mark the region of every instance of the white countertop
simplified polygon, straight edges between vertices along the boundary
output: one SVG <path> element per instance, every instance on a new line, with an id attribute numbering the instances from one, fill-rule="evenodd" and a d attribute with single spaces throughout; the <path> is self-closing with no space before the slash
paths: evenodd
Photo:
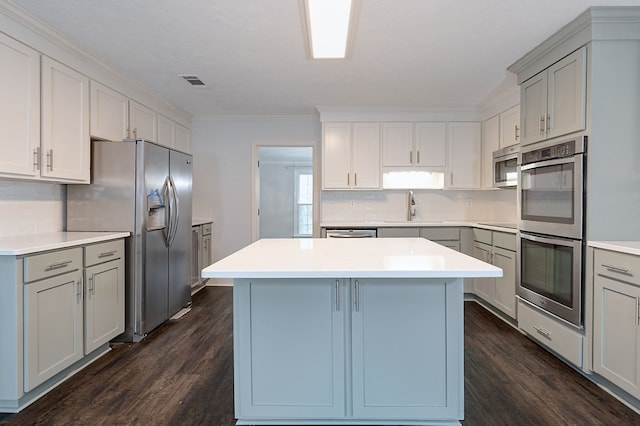
<path id="1" fill-rule="evenodd" d="M 194 218 L 196 217 L 192 218 L 192 226 L 196 226 L 208 223 L 213 223 L 213 219 L 209 218 Z"/>
<path id="2" fill-rule="evenodd" d="M 396 222 L 392 221 L 349 221 L 341 222 L 332 221 L 320 223 L 320 227 L 327 228 L 372 228 L 395 227 L 473 227 L 499 231 L 502 232 L 517 234 L 514 222 L 512 227 L 499 226 L 503 223 L 509 221 L 483 221 L 479 222 L 469 221 L 400 221 Z"/>
<path id="3" fill-rule="evenodd" d="M 639 255 L 640 257 L 640 241 L 589 241 L 587 244 L 592 247 L 610 250 L 628 254 Z"/>
<path id="4" fill-rule="evenodd" d="M 6 237 L 0 238 L 0 255 L 12 255 L 10 256 L 23 255 L 38 252 L 59 249 L 128 237 L 130 234 L 127 232 L 53 232 L 55 233 L 35 234 Z"/>
<path id="5" fill-rule="evenodd" d="M 261 239 L 202 270 L 202 278 L 435 278 L 498 277 L 502 276 L 502 270 L 494 266 L 422 238 L 382 238 L 372 239 Z"/>

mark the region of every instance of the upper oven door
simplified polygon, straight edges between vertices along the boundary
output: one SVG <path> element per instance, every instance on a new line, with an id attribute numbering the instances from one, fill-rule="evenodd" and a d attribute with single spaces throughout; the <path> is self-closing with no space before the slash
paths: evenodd
<path id="1" fill-rule="evenodd" d="M 518 214 L 519 218 L 518 225 L 520 230 L 531 232 L 577 239 L 583 239 L 584 169 L 583 154 L 577 154 L 570 157 L 555 159 L 519 166 L 518 181 Z"/>

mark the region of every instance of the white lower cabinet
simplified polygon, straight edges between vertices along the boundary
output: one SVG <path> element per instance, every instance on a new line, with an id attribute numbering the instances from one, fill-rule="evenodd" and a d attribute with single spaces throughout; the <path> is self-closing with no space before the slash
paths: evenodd
<path id="1" fill-rule="evenodd" d="M 410 422 L 428 419 L 459 419 L 462 415 L 459 399 L 462 380 L 462 341 L 453 337 L 457 329 L 462 337 L 461 307 L 455 308 L 462 299 L 461 280 L 375 279 L 268 279 L 234 281 L 235 395 L 236 416 L 242 424 L 295 424 L 313 424 L 314 419 L 324 419 L 336 424 L 362 424 L 366 420 Z"/>
<path id="2" fill-rule="evenodd" d="M 473 256 L 478 259 L 496 266 L 503 270 L 503 276 L 498 278 L 474 278 L 474 290 L 475 294 L 512 318 L 516 320 L 516 235 L 483 229 L 474 229 Z"/>
<path id="3" fill-rule="evenodd" d="M 125 315 L 124 310 L 124 240 L 119 240 L 111 242 L 96 244 L 85 247 L 85 268 L 84 272 L 85 292 L 84 354 L 88 354 L 124 332 Z"/>
<path id="4" fill-rule="evenodd" d="M 29 391 L 82 358 L 83 354 L 83 306 L 82 269 L 82 250 L 77 248 L 50 253 L 31 256 L 24 258 L 25 281 L 24 288 L 24 348 L 25 366 L 24 389 Z"/>
<path id="5" fill-rule="evenodd" d="M 640 256 L 612 252 L 606 250 L 594 249 L 594 270 L 593 351 L 593 370 L 600 375 L 635 397 L 640 399 L 640 320 L 639 316 L 640 302 Z"/>

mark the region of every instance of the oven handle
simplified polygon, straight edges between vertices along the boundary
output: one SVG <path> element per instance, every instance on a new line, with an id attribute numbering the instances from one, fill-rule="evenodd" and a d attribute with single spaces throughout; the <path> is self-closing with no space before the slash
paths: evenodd
<path id="1" fill-rule="evenodd" d="M 548 160 L 532 163 L 524 165 L 521 165 L 521 170 L 524 171 L 532 169 L 555 165 L 575 163 L 576 161 L 576 156 L 582 154 L 577 154 L 571 157 L 567 157 L 556 159 Z"/>
<path id="2" fill-rule="evenodd" d="M 575 247 L 576 243 L 580 244 L 580 241 L 573 240 L 569 239 L 553 238 L 549 238 L 536 235 L 526 234 L 521 231 L 520 237 L 527 240 L 543 243 L 559 245 L 569 247 Z"/>

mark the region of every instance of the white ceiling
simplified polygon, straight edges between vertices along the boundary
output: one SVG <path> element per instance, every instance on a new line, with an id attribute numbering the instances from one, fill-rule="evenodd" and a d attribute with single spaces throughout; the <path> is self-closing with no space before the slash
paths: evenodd
<path id="1" fill-rule="evenodd" d="M 638 0 L 362 0 L 352 55 L 348 60 L 307 60 L 298 0 L 12 0 L 18 5 L 134 80 L 163 96 L 194 116 L 315 115 L 315 106 L 382 108 L 476 108 L 504 78 L 507 67 L 591 5 L 640 5 Z M 178 74 L 196 74 L 209 86 L 205 89 L 194 89 Z"/>

